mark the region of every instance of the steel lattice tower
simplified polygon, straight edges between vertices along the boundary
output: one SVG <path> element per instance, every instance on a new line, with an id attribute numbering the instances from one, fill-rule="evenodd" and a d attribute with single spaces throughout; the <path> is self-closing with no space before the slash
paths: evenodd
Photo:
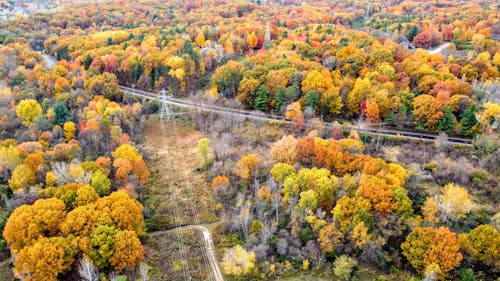
<path id="1" fill-rule="evenodd" d="M 167 97 L 167 92 L 163 87 L 161 91 L 160 90 L 161 98 L 161 105 L 160 116 L 160 120 L 164 120 L 166 118 L 168 121 L 170 118 L 170 111 L 168 106 Z"/>

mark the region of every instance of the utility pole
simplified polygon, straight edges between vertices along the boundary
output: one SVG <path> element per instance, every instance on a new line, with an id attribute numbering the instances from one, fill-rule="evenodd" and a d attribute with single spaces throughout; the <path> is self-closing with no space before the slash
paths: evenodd
<path id="1" fill-rule="evenodd" d="M 160 120 L 164 120 L 165 117 L 168 120 L 170 120 L 170 111 L 168 106 L 167 97 L 167 92 L 163 87 L 161 91 L 160 90 L 161 98 L 161 105 L 160 116 Z"/>

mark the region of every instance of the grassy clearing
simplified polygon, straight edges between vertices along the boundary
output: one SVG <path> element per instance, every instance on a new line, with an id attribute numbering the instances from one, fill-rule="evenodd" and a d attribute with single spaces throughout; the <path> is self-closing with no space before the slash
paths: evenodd
<path id="1" fill-rule="evenodd" d="M 209 267 L 206 267 L 205 252 L 201 231 L 193 229 L 171 230 L 178 225 L 205 224 L 219 220 L 213 214 L 215 204 L 211 195 L 210 185 L 205 178 L 205 174 L 197 171 L 201 164 L 201 160 L 196 147 L 199 140 L 203 137 L 201 133 L 195 130 L 189 121 L 178 120 L 174 122 L 166 121 L 161 123 L 157 119 L 153 118 L 148 121 L 145 132 L 144 148 L 149 156 L 147 162 L 152 176 L 145 188 L 143 200 L 146 210 L 146 225 L 149 232 L 162 230 L 162 234 L 147 237 L 145 248 L 146 263 L 152 266 L 152 280 L 184 280 L 184 273 L 183 268 L 188 267 L 191 280 L 206 280 L 211 272 Z M 186 255 L 184 260 L 182 254 L 183 250 Z M 174 218 L 177 213 L 177 222 Z"/>
<path id="2" fill-rule="evenodd" d="M 202 135 L 192 127 L 191 123 L 187 121 L 165 122 L 161 123 L 156 119 L 150 119 L 146 127 L 145 148 L 151 156 L 147 163 L 151 173 L 151 177 L 144 191 L 144 197 L 145 207 L 151 212 L 147 215 L 146 224 L 149 231 L 165 230 L 175 227 L 174 215 L 175 207 L 177 207 L 177 224 L 184 225 L 213 222 L 218 219 L 213 215 L 214 202 L 211 196 L 210 186 L 203 173 L 194 171 L 200 166 L 201 161 L 196 146 Z"/>
<path id="3" fill-rule="evenodd" d="M 151 280 L 184 280 L 184 273 L 183 269 L 186 265 L 192 280 L 207 280 L 211 271 L 207 264 L 208 260 L 205 259 L 205 250 L 200 231 L 195 229 L 184 229 L 179 231 L 180 239 L 175 230 L 170 231 L 154 237 L 148 237 L 147 244 L 145 248 L 145 252 L 148 264 L 152 266 L 152 272 Z M 182 257 L 182 246 L 186 254 L 187 264 Z"/>

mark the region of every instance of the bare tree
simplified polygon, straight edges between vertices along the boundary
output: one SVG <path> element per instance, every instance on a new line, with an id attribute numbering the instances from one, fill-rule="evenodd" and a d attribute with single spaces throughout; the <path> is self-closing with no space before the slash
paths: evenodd
<path id="1" fill-rule="evenodd" d="M 85 258 L 81 259 L 79 264 L 78 271 L 82 280 L 87 281 L 98 281 L 99 279 L 99 275 L 97 267 L 93 264 L 85 257 Z"/>

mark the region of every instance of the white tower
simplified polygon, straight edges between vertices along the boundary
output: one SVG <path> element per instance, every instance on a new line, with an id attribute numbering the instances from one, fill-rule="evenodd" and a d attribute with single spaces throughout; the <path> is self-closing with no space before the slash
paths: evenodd
<path id="1" fill-rule="evenodd" d="M 271 48 L 271 42 L 270 29 L 270 25 L 268 20 L 266 23 L 266 26 L 264 40 L 264 48 L 267 50 Z"/>
<path id="2" fill-rule="evenodd" d="M 170 118 L 170 111 L 168 105 L 167 98 L 166 92 L 167 94 L 167 92 L 163 87 L 161 91 L 160 90 L 161 98 L 161 105 L 160 116 L 160 120 L 163 120 L 165 117 L 168 121 Z"/>

